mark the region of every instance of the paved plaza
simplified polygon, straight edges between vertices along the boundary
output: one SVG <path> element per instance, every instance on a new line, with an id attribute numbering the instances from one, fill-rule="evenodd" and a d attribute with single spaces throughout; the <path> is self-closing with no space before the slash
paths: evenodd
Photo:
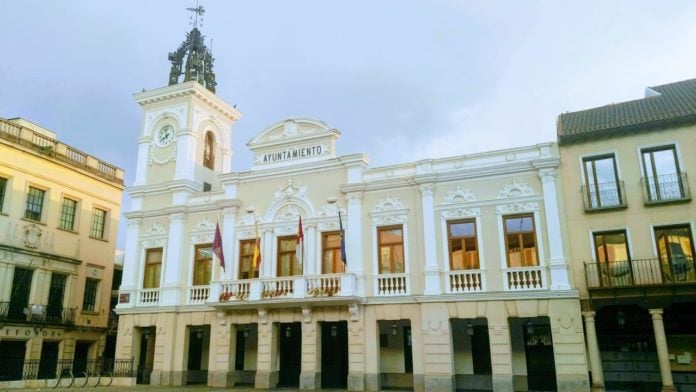
<path id="1" fill-rule="evenodd" d="M 136 386 L 122 386 L 100 387 L 92 387 L 82 388 L 78 387 L 53 389 L 49 388 L 34 388 L 18 389 L 15 391 L 25 391 L 50 392 L 54 391 L 65 392 L 76 392 L 84 389 L 93 392 L 153 392 L 176 391 L 192 391 L 199 392 L 214 391 L 249 392 L 260 391 L 259 389 L 249 388 L 213 388 L 202 386 L 160 387 L 162 386 L 147 386 L 140 385 Z M 293 388 L 286 389 L 282 388 L 280 389 L 273 389 L 274 392 L 295 392 L 299 389 Z M 317 390 L 317 392 L 341 392 L 346 390 L 338 389 L 332 389 L 328 390 Z"/>

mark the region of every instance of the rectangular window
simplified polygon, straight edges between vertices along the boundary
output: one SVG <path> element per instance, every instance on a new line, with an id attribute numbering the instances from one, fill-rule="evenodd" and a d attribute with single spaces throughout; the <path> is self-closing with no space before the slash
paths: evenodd
<path id="1" fill-rule="evenodd" d="M 37 221 L 41 221 L 43 205 L 45 191 L 34 187 L 29 187 L 26 203 L 26 208 L 24 218 L 30 220 Z"/>
<path id="2" fill-rule="evenodd" d="M 676 226 L 658 227 L 654 228 L 656 244 L 658 255 L 665 280 L 676 282 L 692 282 L 696 281 L 696 274 L 693 255 L 694 251 L 691 229 L 689 225 L 674 225 Z"/>
<path id="3" fill-rule="evenodd" d="M 686 197 L 685 190 L 685 184 L 682 177 L 677 160 L 676 149 L 674 145 L 641 150 L 643 169 L 643 183 L 646 202 L 654 202 L 676 200 L 682 199 Z"/>
<path id="4" fill-rule="evenodd" d="M 286 276 L 293 276 L 301 273 L 301 269 L 298 262 L 296 255 L 297 236 L 292 236 L 290 237 L 284 237 L 278 238 L 278 272 L 277 276 L 281 277 Z"/>
<path id="5" fill-rule="evenodd" d="M 0 177 L 0 213 L 3 211 L 5 196 L 7 184 L 7 179 L 5 178 Z"/>
<path id="6" fill-rule="evenodd" d="M 477 248 L 477 237 L 475 220 L 467 220 L 465 221 L 447 222 L 449 244 L 450 270 L 454 270 L 479 269 L 479 258 Z"/>
<path id="7" fill-rule="evenodd" d="M 87 278 L 85 282 L 84 296 L 83 299 L 82 310 L 85 311 L 94 312 L 96 307 L 96 302 L 99 283 L 99 280 Z"/>
<path id="8" fill-rule="evenodd" d="M 628 248 L 627 235 L 625 230 L 593 233 L 595 253 L 599 271 L 603 286 L 620 286 L 630 284 L 631 270 L 629 249 Z"/>
<path id="9" fill-rule="evenodd" d="M 513 216 L 503 217 L 506 242 L 508 267 L 512 268 L 517 267 L 538 266 L 538 259 L 534 220 L 533 215 L 519 215 Z"/>
<path id="10" fill-rule="evenodd" d="M 92 223 L 90 233 L 90 237 L 96 238 L 103 239 L 105 232 L 105 226 L 107 211 L 95 207 L 93 214 Z"/>
<path id="11" fill-rule="evenodd" d="M 159 288 L 161 271 L 163 252 L 162 248 L 146 249 L 146 255 L 143 286 L 144 289 L 153 288 Z"/>
<path id="12" fill-rule="evenodd" d="M 341 273 L 345 272 L 345 264 L 342 259 L 341 254 L 341 232 L 326 232 L 322 234 L 322 273 L 325 274 Z"/>
<path id="13" fill-rule="evenodd" d="M 195 248 L 195 252 L 193 284 L 194 286 L 203 285 L 208 285 L 210 281 L 213 255 L 213 249 L 212 244 L 208 244 L 204 245 L 197 245 Z"/>
<path id="14" fill-rule="evenodd" d="M 61 209 L 61 214 L 59 224 L 59 228 L 66 230 L 72 231 L 74 230 L 76 210 L 77 206 L 77 201 L 68 198 L 64 198 Z"/>
<path id="15" fill-rule="evenodd" d="M 380 227 L 377 229 L 378 241 L 379 272 L 380 274 L 401 273 L 405 272 L 403 237 L 403 227 L 400 225 L 396 226 Z"/>
<path id="16" fill-rule="evenodd" d="M 254 269 L 253 262 L 254 250 L 256 239 L 251 239 L 249 240 L 244 240 L 240 241 L 239 270 L 239 279 L 250 279 L 259 277 L 259 268 L 258 264 Z"/>
<path id="17" fill-rule="evenodd" d="M 584 158 L 583 162 L 585 179 L 584 190 L 585 205 L 587 210 L 606 208 L 619 207 L 624 206 L 624 202 L 614 155 Z"/>

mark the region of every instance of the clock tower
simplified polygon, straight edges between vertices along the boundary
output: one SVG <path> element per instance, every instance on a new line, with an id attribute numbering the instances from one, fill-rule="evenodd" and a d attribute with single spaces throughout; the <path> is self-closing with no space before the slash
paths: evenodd
<path id="1" fill-rule="evenodd" d="M 133 198 L 133 210 L 141 209 L 144 196 L 153 192 L 158 193 L 171 192 L 173 205 L 184 204 L 192 193 L 210 190 L 219 190 L 218 174 L 230 171 L 232 151 L 232 125 L 242 114 L 215 94 L 216 86 L 212 53 L 206 45 L 198 24 L 198 16 L 203 15 L 204 9 L 200 7 L 188 9 L 196 14 L 192 30 L 186 34 L 186 38 L 174 52 L 170 52 L 168 57 L 171 64 L 168 86 L 135 94 L 135 98 L 143 109 L 142 129 L 140 133 L 136 174 L 130 193 Z"/>

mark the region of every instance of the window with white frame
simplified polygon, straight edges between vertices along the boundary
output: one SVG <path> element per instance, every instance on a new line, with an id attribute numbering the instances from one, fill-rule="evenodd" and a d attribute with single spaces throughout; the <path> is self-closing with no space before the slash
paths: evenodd
<path id="1" fill-rule="evenodd" d="M 59 228 L 64 230 L 73 231 L 75 230 L 76 214 L 78 201 L 68 198 L 63 198 L 61 209 L 61 213 L 59 221 Z"/>
<path id="2" fill-rule="evenodd" d="M 43 207 L 45 194 L 45 190 L 40 189 L 35 187 L 30 186 L 27 193 L 26 204 L 24 219 L 40 222 L 42 217 Z"/>
<path id="3" fill-rule="evenodd" d="M 503 216 L 505 239 L 508 267 L 512 268 L 517 267 L 521 267 L 538 266 L 539 264 L 534 218 L 534 214 L 520 214 L 522 215 Z"/>

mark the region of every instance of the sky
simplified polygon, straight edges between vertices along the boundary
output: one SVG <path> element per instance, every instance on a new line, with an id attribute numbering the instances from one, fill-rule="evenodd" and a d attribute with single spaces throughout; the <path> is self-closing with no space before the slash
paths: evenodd
<path id="1" fill-rule="evenodd" d="M 201 30 L 213 47 L 218 95 L 244 114 L 233 129 L 233 171 L 248 171 L 254 159 L 245 144 L 266 127 L 291 115 L 320 119 L 343 133 L 336 147 L 339 155 L 367 153 L 371 167 L 555 141 L 557 115 L 642 97 L 646 87 L 696 78 L 696 1 L 575 1 L 335 0 L 331 1 L 201 0 L 206 11 Z M 56 132 L 59 140 L 125 169 L 127 186 L 133 182 L 142 112 L 131 94 L 167 85 L 170 64 L 166 55 L 177 48 L 191 28 L 189 7 L 195 6 L 195 0 L 43 0 L 0 0 L 0 118 L 22 117 Z"/>

